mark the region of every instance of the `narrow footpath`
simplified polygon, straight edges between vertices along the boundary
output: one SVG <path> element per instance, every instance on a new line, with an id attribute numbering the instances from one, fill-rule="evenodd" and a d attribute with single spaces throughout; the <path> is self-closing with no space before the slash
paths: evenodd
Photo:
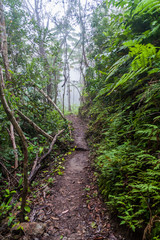
<path id="1" fill-rule="evenodd" d="M 66 158 L 64 174 L 56 177 L 56 181 L 50 192 L 49 197 L 46 197 L 41 206 L 36 206 L 37 212 L 33 215 L 37 217 L 36 221 L 40 221 L 46 223 L 46 229 L 42 237 L 35 239 L 48 240 L 90 240 L 88 239 L 97 240 L 103 239 L 110 240 L 120 240 L 124 239 L 119 235 L 114 233 L 104 208 L 98 196 L 98 193 L 96 189 L 92 184 L 91 179 L 93 176 L 89 162 L 89 150 L 85 139 L 86 125 L 83 121 L 76 116 L 72 115 L 67 118 L 72 122 L 74 130 L 73 132 L 74 142 L 76 150 Z"/>

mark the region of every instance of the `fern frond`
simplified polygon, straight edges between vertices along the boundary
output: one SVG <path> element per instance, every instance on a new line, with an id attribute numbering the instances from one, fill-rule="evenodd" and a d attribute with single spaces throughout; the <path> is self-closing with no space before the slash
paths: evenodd
<path id="1" fill-rule="evenodd" d="M 134 15 L 138 13 L 138 14 L 142 14 L 147 13 L 154 14 L 156 12 L 160 11 L 160 0 L 142 0 L 138 5 L 135 10 L 133 14 Z"/>
<path id="2" fill-rule="evenodd" d="M 139 75 L 140 74 L 141 74 L 149 69 L 148 67 L 146 68 L 141 68 L 136 71 L 132 71 L 123 75 L 120 79 L 115 85 L 112 89 L 108 94 L 109 95 L 118 87 L 121 85 L 122 85 L 127 82 L 127 81 L 132 79 Z"/>
<path id="3" fill-rule="evenodd" d="M 130 56 L 128 55 L 126 55 L 124 56 L 114 63 L 112 66 L 106 79 L 106 81 L 118 71 L 119 67 L 120 67 L 129 60 Z"/>
<path id="4" fill-rule="evenodd" d="M 160 57 L 159 50 L 157 53 L 157 48 L 153 45 L 149 43 L 150 44 L 145 45 L 141 44 L 136 44 L 135 46 L 129 47 L 130 52 L 129 53 L 129 54 L 125 56 L 126 58 L 119 59 L 111 68 L 110 72 L 106 80 L 112 76 L 117 70 L 124 60 L 135 57 L 131 63 L 131 66 L 129 72 L 124 74 L 117 83 L 113 86 L 112 90 L 108 93 L 108 95 L 112 93 L 116 88 L 139 75 L 146 71 L 148 71 L 152 66 L 153 59 L 159 59 Z"/>

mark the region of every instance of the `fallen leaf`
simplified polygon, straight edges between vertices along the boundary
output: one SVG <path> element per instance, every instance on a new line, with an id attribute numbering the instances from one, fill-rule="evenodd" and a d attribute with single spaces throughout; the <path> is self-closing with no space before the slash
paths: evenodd
<path id="1" fill-rule="evenodd" d="M 60 216 L 68 212 L 70 210 L 66 210 L 64 211 L 60 214 L 58 215 Z"/>
<path id="2" fill-rule="evenodd" d="M 50 217 L 54 220 L 59 220 L 59 218 L 54 217 Z"/>

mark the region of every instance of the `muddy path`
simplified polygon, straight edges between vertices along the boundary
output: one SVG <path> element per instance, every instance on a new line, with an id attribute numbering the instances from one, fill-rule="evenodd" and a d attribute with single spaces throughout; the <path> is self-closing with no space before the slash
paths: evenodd
<path id="1" fill-rule="evenodd" d="M 34 239 L 49 240 L 90 240 L 88 239 L 97 240 L 103 239 L 110 240 L 120 240 L 124 239 L 119 234 L 115 234 L 112 228 L 107 214 L 100 199 L 99 199 L 97 190 L 93 184 L 92 186 L 93 176 L 89 160 L 89 150 L 85 139 L 86 125 L 83 121 L 76 116 L 71 115 L 67 118 L 72 122 L 74 130 L 73 132 L 74 142 L 74 146 L 76 146 L 76 150 L 66 158 L 64 174 L 61 176 L 57 176 L 54 186 L 50 189 L 50 193 L 47 195 L 47 191 L 43 191 L 42 198 L 41 196 L 42 202 L 39 201 L 38 205 L 35 206 L 34 220 L 45 223 L 46 225 L 45 233 L 40 237 Z"/>

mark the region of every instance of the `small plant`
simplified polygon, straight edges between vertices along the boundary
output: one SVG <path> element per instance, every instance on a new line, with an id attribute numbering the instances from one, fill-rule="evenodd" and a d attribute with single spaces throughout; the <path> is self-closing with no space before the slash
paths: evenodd
<path id="1" fill-rule="evenodd" d="M 8 226 L 10 226 L 13 222 L 13 221 L 16 217 L 16 216 L 12 214 L 14 213 L 10 213 L 8 217 Z"/>
<path id="2" fill-rule="evenodd" d="M 55 179 L 51 177 L 47 179 L 47 181 L 49 184 L 53 184 L 55 180 Z"/>
<path id="3" fill-rule="evenodd" d="M 85 191 L 90 191 L 91 190 L 89 186 L 88 185 L 85 189 Z"/>
<path id="4" fill-rule="evenodd" d="M 35 187 L 39 185 L 39 182 L 34 181 L 32 184 L 32 187 Z"/>
<path id="5" fill-rule="evenodd" d="M 91 225 L 92 228 L 97 228 L 96 222 L 92 222 Z"/>

